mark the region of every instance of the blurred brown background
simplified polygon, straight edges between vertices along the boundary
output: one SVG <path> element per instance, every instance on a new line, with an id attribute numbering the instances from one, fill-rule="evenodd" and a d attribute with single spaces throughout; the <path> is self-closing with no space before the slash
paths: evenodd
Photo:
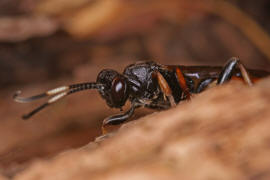
<path id="1" fill-rule="evenodd" d="M 126 65 L 141 60 L 154 60 L 160 63 L 167 64 L 202 65 L 223 65 L 231 56 L 238 56 L 247 67 L 270 70 L 270 12 L 270 2 L 266 0 L 257 1 L 247 0 L 200 0 L 196 1 L 172 0 L 165 1 L 159 0 L 58 0 L 0 0 L 0 7 L 0 124 L 0 174 L 9 177 L 26 168 L 33 159 L 40 158 L 48 158 L 67 149 L 79 147 L 88 143 L 100 134 L 100 124 L 105 117 L 119 111 L 109 109 L 96 92 L 84 92 L 71 96 L 36 115 L 30 121 L 26 122 L 20 119 L 22 114 L 29 111 L 41 103 L 40 101 L 32 104 L 17 104 L 12 101 L 12 95 L 17 89 L 22 89 L 25 96 L 35 94 L 65 84 L 87 81 L 95 81 L 96 76 L 102 68 L 114 68 L 121 72 Z M 144 115 L 146 111 L 139 111 L 137 116 Z"/>

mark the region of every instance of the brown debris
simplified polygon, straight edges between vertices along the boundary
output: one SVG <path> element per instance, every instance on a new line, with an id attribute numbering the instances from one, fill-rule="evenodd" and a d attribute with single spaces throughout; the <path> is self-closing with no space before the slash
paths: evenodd
<path id="1" fill-rule="evenodd" d="M 125 125 L 112 137 L 110 137 L 98 143 L 91 143 L 83 148 L 71 150 L 61 154 L 50 160 L 40 160 L 33 163 L 31 167 L 20 173 L 15 178 L 16 180 L 47 179 L 51 177 L 58 180 L 69 179 L 270 179 L 270 173 L 269 143 L 270 135 L 269 130 L 270 120 L 270 114 L 269 110 L 270 104 L 270 80 L 269 78 L 250 88 L 241 84 L 237 84 L 233 83 L 209 90 L 193 98 L 191 102 L 183 103 L 174 108 L 167 111 L 152 114 L 141 119 Z"/>
<path id="2" fill-rule="evenodd" d="M 0 175 L 0 180 L 7 180 L 7 178 L 3 176 Z"/>
<path id="3" fill-rule="evenodd" d="M 27 39 L 31 37 L 35 37 L 46 36 L 53 34 L 58 28 L 58 24 L 51 19 L 47 17 L 37 17 L 31 16 L 33 17 L 22 16 L 24 17 L 1 17 L 0 20 L 0 41 L 5 42 L 5 41 L 10 42 L 22 41 Z"/>

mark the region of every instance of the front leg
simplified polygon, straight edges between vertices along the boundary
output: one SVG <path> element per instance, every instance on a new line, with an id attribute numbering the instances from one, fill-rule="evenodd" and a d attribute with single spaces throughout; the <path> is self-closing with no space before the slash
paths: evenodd
<path id="1" fill-rule="evenodd" d="M 243 79 L 249 86 L 252 86 L 253 84 L 249 75 L 246 69 L 243 64 L 242 64 L 238 58 L 232 57 L 228 62 L 223 68 L 219 76 L 217 83 L 218 85 L 223 84 L 231 79 L 233 75 L 235 69 L 238 68 L 239 68 Z"/>
<path id="2" fill-rule="evenodd" d="M 137 103 L 132 103 L 131 108 L 127 111 L 124 113 L 111 116 L 110 116 L 105 119 L 104 119 L 102 127 L 103 134 L 107 133 L 106 132 L 105 127 L 108 125 L 118 125 L 123 123 L 130 118 L 133 114 L 135 109 L 140 107 L 141 105 Z"/>

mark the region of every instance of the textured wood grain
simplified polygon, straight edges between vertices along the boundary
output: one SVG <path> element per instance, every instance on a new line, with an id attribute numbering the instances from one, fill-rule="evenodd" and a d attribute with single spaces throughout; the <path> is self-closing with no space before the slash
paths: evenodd
<path id="1" fill-rule="evenodd" d="M 270 122 L 270 78 L 260 82 L 252 88 L 247 87 L 241 84 L 233 83 L 208 90 L 194 98 L 189 102 L 180 104 L 175 108 L 169 110 L 152 114 L 122 126 L 120 130 L 110 137 L 98 142 L 93 142 L 82 148 L 68 151 L 48 160 L 37 160 L 28 169 L 16 175 L 15 180 L 49 179 L 53 177 L 58 180 L 71 179 L 165 179 L 270 179 L 270 134 L 269 130 Z"/>

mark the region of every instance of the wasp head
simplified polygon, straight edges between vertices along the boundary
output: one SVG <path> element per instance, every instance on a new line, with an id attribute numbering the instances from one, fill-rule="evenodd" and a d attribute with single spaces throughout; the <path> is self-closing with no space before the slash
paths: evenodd
<path id="1" fill-rule="evenodd" d="M 127 100 L 129 96 L 128 89 L 128 85 L 126 77 L 125 77 L 116 71 L 115 70 L 107 69 L 103 69 L 98 75 L 97 79 L 97 83 L 103 84 L 103 88 L 98 89 L 98 90 L 101 95 L 103 99 L 105 99 L 108 106 L 114 108 L 120 108 L 125 105 L 125 103 Z"/>

